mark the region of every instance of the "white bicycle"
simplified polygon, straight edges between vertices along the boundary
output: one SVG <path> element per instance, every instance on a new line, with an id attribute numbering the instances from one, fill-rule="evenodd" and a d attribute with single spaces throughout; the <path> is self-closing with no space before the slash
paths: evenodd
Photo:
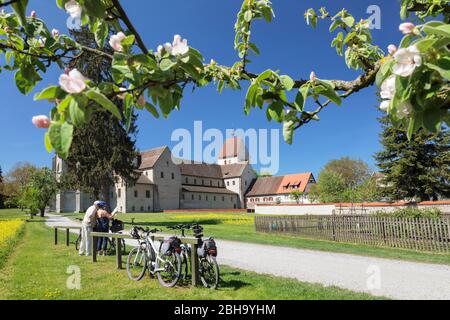
<path id="1" fill-rule="evenodd" d="M 141 280 L 145 274 L 147 269 L 152 276 L 157 275 L 158 280 L 163 287 L 174 287 L 182 276 L 182 265 L 180 255 L 176 247 L 180 247 L 177 244 L 166 240 L 161 246 L 161 250 L 157 250 L 154 242 L 151 237 L 151 234 L 162 230 L 144 228 L 134 226 L 131 230 L 130 234 L 139 241 L 139 245 L 131 250 L 128 256 L 127 263 L 127 272 L 130 279 L 137 281 Z"/>

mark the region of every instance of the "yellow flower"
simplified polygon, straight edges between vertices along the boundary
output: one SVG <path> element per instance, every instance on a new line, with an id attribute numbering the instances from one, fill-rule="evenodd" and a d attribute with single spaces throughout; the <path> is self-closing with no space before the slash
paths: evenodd
<path id="1" fill-rule="evenodd" d="M 22 220 L 7 220 L 5 221 L 0 221 L 0 246 L 4 245 L 6 242 L 14 238 L 16 234 L 25 222 Z"/>

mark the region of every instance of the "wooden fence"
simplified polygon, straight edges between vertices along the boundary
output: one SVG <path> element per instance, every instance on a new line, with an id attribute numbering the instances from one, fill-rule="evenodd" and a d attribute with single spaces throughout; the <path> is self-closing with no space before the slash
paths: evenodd
<path id="1" fill-rule="evenodd" d="M 274 216 L 256 215 L 255 220 L 255 228 L 257 232 L 278 233 L 297 235 L 302 237 L 341 242 L 358 243 L 368 245 L 385 246 L 431 252 L 450 253 L 450 218 L 446 217 L 440 219 L 380 217 L 364 215 L 341 216 L 337 215 L 319 216 Z"/>

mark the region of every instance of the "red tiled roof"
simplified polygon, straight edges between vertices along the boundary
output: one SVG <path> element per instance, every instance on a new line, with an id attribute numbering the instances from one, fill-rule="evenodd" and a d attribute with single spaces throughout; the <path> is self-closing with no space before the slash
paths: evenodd
<path id="1" fill-rule="evenodd" d="M 297 190 L 301 192 L 305 192 L 310 179 L 313 177 L 312 173 L 308 172 L 310 173 L 292 174 L 284 176 L 266 177 L 258 178 L 255 183 L 251 189 L 247 194 L 247 196 L 260 196 L 269 195 L 284 194 L 288 194 L 295 190 Z M 295 189 L 289 188 L 285 189 L 285 186 L 297 185 L 300 183 L 299 189 Z"/>
<path id="2" fill-rule="evenodd" d="M 244 143 L 242 139 L 238 137 L 233 137 L 225 140 L 224 144 L 219 154 L 218 158 L 221 159 L 237 157 L 241 151 L 245 153 L 245 147 Z"/>

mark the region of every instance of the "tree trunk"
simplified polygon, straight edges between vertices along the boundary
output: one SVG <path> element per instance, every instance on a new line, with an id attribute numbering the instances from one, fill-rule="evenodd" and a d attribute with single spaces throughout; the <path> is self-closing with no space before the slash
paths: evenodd
<path id="1" fill-rule="evenodd" d="M 44 217 L 45 213 L 45 206 L 44 208 L 40 208 L 40 217 Z"/>

